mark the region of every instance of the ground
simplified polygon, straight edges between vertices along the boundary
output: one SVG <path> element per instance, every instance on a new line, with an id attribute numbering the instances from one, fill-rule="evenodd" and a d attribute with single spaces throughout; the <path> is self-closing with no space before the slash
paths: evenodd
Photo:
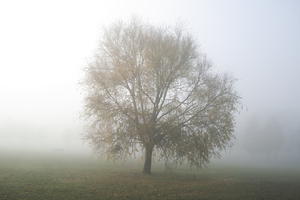
<path id="1" fill-rule="evenodd" d="M 179 168 L 171 172 L 165 172 L 160 166 L 155 166 L 153 170 L 153 175 L 144 175 L 140 172 L 142 166 L 135 162 L 117 163 L 100 161 L 95 159 L 72 156 L 53 156 L 35 155 L 30 157 L 1 155 L 0 160 L 0 200 L 100 200 L 113 199 L 120 200 L 126 199 L 135 200 L 174 199 L 194 200 L 227 199 L 264 200 L 269 199 L 276 200 L 295 199 L 300 200 L 300 172 L 296 170 L 248 168 L 223 166 L 212 166 L 199 170 L 195 170 Z"/>

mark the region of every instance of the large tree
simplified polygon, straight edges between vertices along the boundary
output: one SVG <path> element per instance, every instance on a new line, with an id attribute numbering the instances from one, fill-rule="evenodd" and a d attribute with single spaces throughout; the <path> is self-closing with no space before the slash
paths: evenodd
<path id="1" fill-rule="evenodd" d="M 174 161 L 188 163 L 193 166 L 201 166 L 209 161 L 212 156 L 219 155 L 220 151 L 227 147 L 233 137 L 234 125 L 234 115 L 238 107 L 239 99 L 233 87 L 234 81 L 229 76 L 215 73 L 211 70 L 211 65 L 199 50 L 195 40 L 188 34 L 180 28 L 167 28 L 158 27 L 133 20 L 127 23 L 121 22 L 113 24 L 104 31 L 95 58 L 87 67 L 85 73 L 85 105 L 86 113 L 91 123 L 91 128 L 87 134 L 87 138 L 95 147 L 114 157 L 131 155 L 143 149 L 145 157 L 143 172 L 147 174 L 151 173 L 152 154 Z"/>

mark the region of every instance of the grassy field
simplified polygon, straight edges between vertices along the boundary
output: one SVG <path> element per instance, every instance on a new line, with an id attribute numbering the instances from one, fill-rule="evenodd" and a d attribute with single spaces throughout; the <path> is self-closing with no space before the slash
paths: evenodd
<path id="1" fill-rule="evenodd" d="M 227 200 L 242 199 L 248 200 L 252 199 L 271 200 L 300 199 L 300 173 L 295 171 L 288 170 L 246 169 L 247 168 L 212 166 L 199 170 L 177 169 L 172 172 L 167 173 L 156 165 L 151 176 L 141 175 L 141 167 L 136 163 L 115 163 L 103 162 L 92 159 L 67 156 L 31 156 L 1 155 L 0 162 L 0 200 L 97 200 L 113 199 L 118 200 L 129 199 L 134 200 L 149 199 L 179 199 L 194 200 L 199 199 L 208 200 L 229 199 Z"/>

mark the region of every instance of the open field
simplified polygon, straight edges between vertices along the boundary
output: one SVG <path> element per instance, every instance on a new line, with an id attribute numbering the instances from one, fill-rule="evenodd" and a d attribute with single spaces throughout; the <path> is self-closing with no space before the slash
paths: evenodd
<path id="1" fill-rule="evenodd" d="M 29 156 L 1 155 L 0 162 L 0 200 L 91 200 L 114 199 L 118 200 L 127 199 L 137 200 L 142 199 L 189 199 L 193 200 L 200 199 L 207 200 L 214 199 L 262 199 L 282 200 L 289 199 L 300 199 L 300 175 L 299 171 L 284 170 L 250 169 L 231 167 L 211 166 L 207 168 L 199 170 L 177 169 L 170 173 L 165 173 L 164 170 L 156 166 L 153 171 L 153 176 L 148 176 L 142 175 L 140 171 L 141 166 L 127 162 L 114 164 L 112 163 L 98 161 L 94 159 L 62 156 L 54 156 L 44 157 L 43 155 L 30 157 Z"/>

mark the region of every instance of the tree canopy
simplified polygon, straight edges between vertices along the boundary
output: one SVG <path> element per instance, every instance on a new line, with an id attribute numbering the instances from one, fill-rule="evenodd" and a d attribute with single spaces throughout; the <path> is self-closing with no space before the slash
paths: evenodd
<path id="1" fill-rule="evenodd" d="M 132 155 L 141 150 L 145 152 L 144 173 L 151 173 L 152 152 L 162 158 L 179 162 L 186 162 L 193 166 L 201 166 L 208 162 L 211 157 L 217 155 L 230 144 L 234 129 L 234 118 L 240 99 L 234 88 L 234 79 L 227 75 L 215 73 L 211 70 L 212 66 L 203 53 L 201 53 L 193 37 L 180 28 L 157 27 L 134 20 L 126 23 L 122 22 L 116 23 L 107 28 L 104 32 L 94 59 L 85 70 L 85 113 L 91 123 L 91 127 L 87 133 L 87 138 L 97 150 L 101 150 L 111 157 L 121 157 Z"/>

